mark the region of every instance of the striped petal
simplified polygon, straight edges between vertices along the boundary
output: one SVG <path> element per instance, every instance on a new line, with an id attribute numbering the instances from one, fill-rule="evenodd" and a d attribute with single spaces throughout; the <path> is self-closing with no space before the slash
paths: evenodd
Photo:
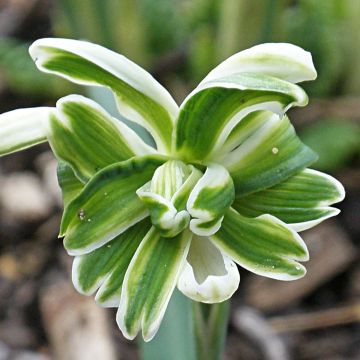
<path id="1" fill-rule="evenodd" d="M 114 93 L 121 114 L 145 127 L 153 136 L 160 152 L 166 152 L 170 151 L 172 129 L 174 120 L 177 116 L 178 108 L 175 102 L 168 92 L 145 70 L 123 56 L 98 45 L 83 41 L 47 38 L 38 40 L 31 45 L 29 51 L 38 68 L 42 71 L 58 75 L 78 84 L 84 85 L 103 86 L 110 88 Z"/>
<path id="2" fill-rule="evenodd" d="M 99 304 L 108 307 L 117 307 L 120 302 L 120 297 L 123 280 L 127 269 L 134 254 L 141 241 L 149 230 L 151 225 L 147 218 L 124 232 L 105 245 L 88 254 L 75 257 L 72 269 L 72 277 L 75 288 L 81 293 L 87 295 L 92 295 L 97 290 L 96 299 Z"/>
<path id="3" fill-rule="evenodd" d="M 65 236 L 64 245 L 70 255 L 82 255 L 90 252 L 102 246 L 147 216 L 148 212 L 145 206 L 135 193 L 138 188 L 151 179 L 156 168 L 166 161 L 163 156 L 153 156 L 136 157 L 129 160 L 111 165 L 98 172 L 86 185 L 81 193 L 69 204 L 64 213 L 61 225 L 60 234 Z"/>
<path id="4" fill-rule="evenodd" d="M 135 254 L 130 264 L 125 276 L 119 309 L 117 315 L 117 323 L 126 338 L 134 339 L 141 327 L 144 340 L 149 341 L 153 338 L 159 327 L 169 301 L 176 284 L 188 252 L 191 238 L 191 232 L 185 231 L 173 238 L 162 238 L 155 228 L 152 228 L 146 236 Z"/>
<path id="5" fill-rule="evenodd" d="M 180 291 L 185 295 L 194 300 L 206 303 L 216 303 L 224 301 L 231 297 L 238 287 L 240 279 L 239 273 L 235 264 L 228 257 L 223 255 L 211 242 L 208 238 L 204 237 L 193 236 L 187 260 L 179 278 L 177 286 Z"/>
<path id="6" fill-rule="evenodd" d="M 0 115 L 0 156 L 22 150 L 46 141 L 46 123 L 47 123 L 53 108 L 47 107 L 40 107 L 36 108 L 31 108 L 19 109 L 7 112 Z"/>
<path id="7" fill-rule="evenodd" d="M 265 215 L 255 218 L 248 218 L 241 215 L 231 208 L 226 214 L 220 229 L 211 239 L 217 247 L 244 268 L 256 274 L 275 279 L 288 281 L 297 279 L 303 277 L 307 270 L 300 264 L 296 261 L 308 261 L 308 252 L 305 244 L 298 234 L 294 231 L 288 228 L 285 223 L 270 215 Z"/>
<path id="8" fill-rule="evenodd" d="M 84 187 L 84 183 L 81 182 L 76 176 L 70 166 L 63 162 L 59 162 L 57 169 L 57 174 L 58 182 L 62 192 L 64 210 L 70 202 L 76 197 L 77 197 Z"/>
<path id="9" fill-rule="evenodd" d="M 250 48 L 233 55 L 216 67 L 205 77 L 204 82 L 242 72 L 266 74 L 272 76 L 294 83 L 310 80 L 314 80 L 317 76 L 310 53 L 295 45 L 287 43 L 265 43 Z"/>
<path id="10" fill-rule="evenodd" d="M 224 213 L 231 205 L 235 197 L 234 184 L 227 170 L 219 164 L 210 164 L 202 177 L 196 184 L 189 197 L 187 204 L 187 209 L 192 218 L 190 222 L 190 228 L 193 233 L 202 236 L 209 236 L 215 233 L 220 228 Z"/>
<path id="11" fill-rule="evenodd" d="M 176 152 L 186 159 L 196 160 L 201 162 L 213 159 L 221 149 L 232 130 L 246 115 L 258 110 L 268 110 L 281 115 L 290 107 L 294 105 L 303 106 L 307 104 L 308 98 L 304 91 L 298 86 L 280 79 L 265 75 L 250 73 L 242 73 L 201 83 L 184 101 L 180 109 L 180 113 L 176 125 L 174 143 Z"/>
<path id="12" fill-rule="evenodd" d="M 283 181 L 307 167 L 317 159 L 317 155 L 300 140 L 296 134 L 294 129 L 289 120 L 286 116 L 280 117 L 267 111 L 267 119 L 261 121 L 248 132 L 247 136 L 237 148 L 217 161 L 227 168 L 231 175 L 234 182 L 237 197 L 257 191 L 265 189 Z"/>
<path id="13" fill-rule="evenodd" d="M 242 214 L 249 217 L 256 217 L 263 214 L 269 214 L 274 216 L 287 223 L 290 227 L 296 231 L 300 231 L 308 229 L 318 224 L 328 218 L 338 214 L 340 210 L 328 206 L 344 200 L 345 192 L 343 187 L 337 180 L 326 174 L 310 169 L 306 169 L 301 172 L 293 176 L 289 179 L 268 189 L 246 196 L 237 198 L 233 205 L 234 208 Z"/>
<path id="14" fill-rule="evenodd" d="M 85 182 L 99 170 L 111 164 L 128 159 L 136 155 L 142 155 L 154 153 L 154 149 L 145 144 L 137 134 L 123 123 L 113 118 L 101 107 L 93 101 L 82 96 L 76 95 L 71 95 L 60 99 L 57 103 L 57 111 L 51 115 L 47 132 L 50 144 L 56 156 L 63 161 L 69 164 L 73 169 L 78 177 Z"/>

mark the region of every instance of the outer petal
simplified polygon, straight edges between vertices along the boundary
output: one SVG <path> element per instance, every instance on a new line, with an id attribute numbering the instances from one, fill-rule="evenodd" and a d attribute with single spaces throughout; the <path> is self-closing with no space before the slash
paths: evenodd
<path id="1" fill-rule="evenodd" d="M 185 231 L 173 238 L 162 238 L 154 227 L 152 228 L 144 239 L 134 256 L 130 264 L 125 276 L 119 309 L 117 315 L 117 323 L 126 338 L 133 339 L 137 334 L 141 326 L 144 340 L 149 341 L 153 338 L 158 329 L 175 286 L 187 255 L 190 243 L 191 235 L 190 231 Z"/>
<path id="2" fill-rule="evenodd" d="M 137 134 L 123 123 L 113 118 L 101 107 L 93 101 L 82 96 L 76 95 L 71 95 L 60 99 L 57 103 L 57 112 L 51 115 L 47 133 L 50 144 L 56 156 L 63 161 L 71 165 L 77 176 L 85 182 L 98 171 L 103 168 L 111 164 L 128 159 L 136 155 L 142 155 L 154 153 L 154 149 L 145 144 Z"/>
<path id="3" fill-rule="evenodd" d="M 63 199 L 64 209 L 66 209 L 67 205 L 76 197 L 77 197 L 84 187 L 86 185 L 80 181 L 76 176 L 70 166 L 63 162 L 59 162 L 57 169 L 57 176 L 59 185 L 62 191 L 62 195 Z"/>
<path id="4" fill-rule="evenodd" d="M 219 164 L 210 164 L 205 173 L 202 177 L 196 184 L 189 197 L 187 204 L 187 209 L 189 213 L 193 218 L 190 222 L 190 227 L 191 231 L 200 236 L 209 236 L 215 233 L 220 228 L 223 215 L 232 203 L 235 197 L 234 184 L 227 170 Z"/>
<path id="5" fill-rule="evenodd" d="M 37 108 L 31 108 L 19 109 L 4 113 L 0 115 L 0 156 L 21 150 L 46 141 L 46 134 L 45 127 L 53 108 L 47 107 L 41 107 Z"/>
<path id="6" fill-rule="evenodd" d="M 81 293 L 87 295 L 91 295 L 98 289 L 96 300 L 103 306 L 118 306 L 120 302 L 120 297 L 123 280 L 127 269 L 132 258 L 137 248 L 151 226 L 149 221 L 145 219 L 115 238 L 107 244 L 86 255 L 78 256 L 74 259 L 72 271 L 72 277 L 75 288 Z"/>
<path id="7" fill-rule="evenodd" d="M 148 212 L 143 203 L 136 194 L 136 189 L 146 182 L 150 180 L 156 168 L 166 161 L 163 156 L 152 156 L 136 157 L 126 161 L 108 166 L 96 174 L 86 185 L 82 192 L 69 204 L 64 213 L 61 225 L 61 235 L 66 234 L 64 245 L 70 255 L 81 255 L 92 251 L 102 246 L 147 216 Z"/>
<path id="8" fill-rule="evenodd" d="M 295 45 L 287 43 L 265 43 L 250 48 L 233 55 L 216 67 L 207 75 L 203 81 L 207 81 L 231 75 L 238 72 L 259 73 L 269 75 L 294 83 L 310 80 L 314 80 L 317 76 L 310 53 Z"/>
<path id="9" fill-rule="evenodd" d="M 174 120 L 177 115 L 178 107 L 170 95 L 152 76 L 143 69 L 123 56 L 105 48 L 89 42 L 65 39 L 55 39 L 49 38 L 38 40 L 33 43 L 29 50 L 31 55 L 39 69 L 45 72 L 56 74 L 76 83 L 86 85 L 106 86 L 114 92 L 118 103 L 120 112 L 126 117 L 144 126 L 154 137 L 160 151 L 168 151 L 170 147 L 171 136 Z"/>
<path id="10" fill-rule="evenodd" d="M 259 122 L 259 126 L 254 127 L 243 142 L 234 150 L 221 158 L 217 160 L 227 168 L 231 175 L 235 185 L 236 193 L 236 197 L 241 196 L 270 187 L 285 180 L 308 166 L 316 160 L 317 156 L 313 151 L 300 141 L 296 134 L 294 129 L 289 120 L 286 116 L 280 118 L 275 114 L 267 113 L 268 119 L 264 122 Z"/>
<path id="11" fill-rule="evenodd" d="M 345 193 L 343 186 L 335 179 L 328 175 L 315 170 L 306 169 L 287 180 L 268 189 L 246 196 L 238 198 L 232 206 L 245 216 L 254 217 L 264 214 L 270 214 L 278 218 L 288 224 L 292 228 L 297 231 L 305 230 L 314 226 L 326 219 L 339 213 L 339 210 L 328 206 L 344 199 Z"/>
<path id="12" fill-rule="evenodd" d="M 290 106 L 295 105 L 303 106 L 307 104 L 308 98 L 304 91 L 298 86 L 276 78 L 260 74 L 242 73 L 202 83 L 185 99 L 181 106 L 179 117 L 176 124 L 174 142 L 175 150 L 185 158 L 200 161 L 207 161 L 213 159 L 220 150 L 233 129 L 245 116 L 254 111 L 261 110 L 268 110 L 282 115 Z"/>
<path id="13" fill-rule="evenodd" d="M 178 287 L 180 291 L 193 300 L 208 303 L 215 303 L 224 301 L 231 297 L 238 287 L 240 279 L 239 273 L 235 264 L 228 257 L 223 255 L 206 237 L 202 237 L 194 236 L 192 240 L 187 260 L 178 281 Z"/>
<path id="14" fill-rule="evenodd" d="M 303 277 L 306 272 L 305 268 L 294 260 L 303 261 L 308 260 L 308 252 L 305 244 L 297 233 L 289 228 L 281 221 L 270 215 L 265 215 L 255 218 L 248 218 L 244 217 L 231 208 L 226 214 L 221 228 L 211 239 L 217 247 L 244 268 L 256 274 L 280 280 L 294 280 Z"/>

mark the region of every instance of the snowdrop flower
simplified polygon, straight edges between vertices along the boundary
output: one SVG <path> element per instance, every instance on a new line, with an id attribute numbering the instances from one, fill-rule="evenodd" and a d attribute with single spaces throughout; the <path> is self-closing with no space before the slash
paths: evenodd
<path id="1" fill-rule="evenodd" d="M 211 71 L 179 107 L 168 92 L 146 71 L 126 58 L 100 46 L 87 42 L 63 39 L 40 39 L 30 47 L 30 53 L 40 71 L 57 75 L 82 85 L 106 87 L 112 89 L 120 114 L 145 128 L 153 137 L 156 147 L 148 146 L 136 132 L 109 114 L 94 101 L 78 95 L 70 95 L 59 100 L 56 106 L 14 110 L 0 116 L 0 154 L 6 154 L 48 141 L 59 162 L 58 177 L 63 194 L 64 210 L 60 231 L 66 251 L 74 257 L 72 276 L 76 290 L 87 295 L 95 294 L 95 300 L 104 307 L 118 307 L 117 322 L 125 337 L 133 339 L 141 329 L 145 340 L 151 340 L 158 329 L 175 286 L 190 299 L 207 303 L 221 302 L 231 297 L 239 285 L 239 274 L 236 264 L 256 274 L 279 280 L 293 280 L 303 277 L 306 271 L 301 262 L 308 260 L 308 251 L 298 232 L 312 227 L 340 211 L 329 206 L 344 199 L 344 189 L 340 183 L 328 175 L 308 168 L 316 159 L 316 154 L 300 141 L 285 113 L 291 106 L 305 106 L 308 101 L 307 95 L 296 83 L 317 78 L 310 54 L 297 46 L 283 43 L 263 44 L 235 54 Z"/>

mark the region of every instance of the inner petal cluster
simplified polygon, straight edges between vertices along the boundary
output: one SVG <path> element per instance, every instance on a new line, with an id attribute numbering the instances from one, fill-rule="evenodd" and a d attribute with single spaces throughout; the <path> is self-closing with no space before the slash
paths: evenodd
<path id="1" fill-rule="evenodd" d="M 205 174 L 193 165 L 185 163 L 179 160 L 169 160 L 157 169 L 154 174 L 152 180 L 137 190 L 137 194 L 143 202 L 147 205 L 152 223 L 159 231 L 163 237 L 174 237 L 188 227 L 196 234 L 201 236 L 210 235 L 216 232 L 219 228 L 225 212 L 230 206 L 234 199 L 234 187 L 231 179 L 226 170 L 219 165 L 212 165 L 207 168 Z"/>

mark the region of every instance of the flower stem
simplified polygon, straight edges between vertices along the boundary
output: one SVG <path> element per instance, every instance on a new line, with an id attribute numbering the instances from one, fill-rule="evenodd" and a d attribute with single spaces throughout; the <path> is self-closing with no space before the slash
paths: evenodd
<path id="1" fill-rule="evenodd" d="M 224 349 L 229 315 L 230 301 L 226 301 L 216 304 L 206 304 L 197 302 L 193 302 L 193 315 L 196 350 L 196 354 L 197 360 L 220 360 Z"/>

